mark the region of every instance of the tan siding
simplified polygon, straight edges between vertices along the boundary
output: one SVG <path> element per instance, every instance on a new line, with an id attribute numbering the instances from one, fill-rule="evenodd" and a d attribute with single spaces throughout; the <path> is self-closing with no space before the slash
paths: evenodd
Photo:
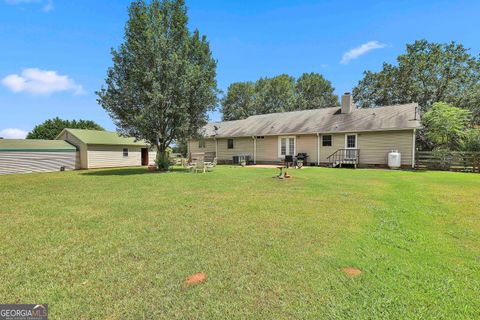
<path id="1" fill-rule="evenodd" d="M 334 153 L 336 150 L 345 148 L 345 134 L 331 134 L 332 136 L 332 146 L 328 147 L 326 147 L 322 146 L 322 137 L 323 135 L 320 136 L 320 162 L 323 163 L 328 162 L 328 161 L 327 157 Z"/>
<path id="2" fill-rule="evenodd" d="M 141 147 L 125 146 L 101 145 L 89 145 L 87 153 L 88 153 L 88 168 L 99 168 L 114 167 L 137 166 L 141 166 Z M 128 157 L 123 157 L 123 148 L 128 148 L 129 150 Z"/>
<path id="3" fill-rule="evenodd" d="M 227 142 L 228 139 L 218 139 L 218 160 L 223 161 L 232 161 L 233 156 L 242 155 L 250 155 L 253 161 L 253 138 L 233 138 L 234 142 L 234 149 L 228 149 Z"/>
<path id="4" fill-rule="evenodd" d="M 199 148 L 199 144 L 198 140 L 189 140 L 188 147 L 188 152 L 193 153 L 213 152 L 215 152 L 216 151 L 215 146 L 215 140 L 213 139 L 205 139 L 205 148 Z"/>
<path id="5" fill-rule="evenodd" d="M 315 135 L 300 135 L 296 137 L 297 146 L 296 147 L 296 152 L 299 153 L 307 153 L 309 157 L 308 156 L 307 162 L 312 163 L 310 162 L 316 163 L 317 161 L 317 136 Z"/>
<path id="6" fill-rule="evenodd" d="M 61 136 L 59 136 L 57 140 L 64 140 L 77 147 L 79 153 L 79 157 L 80 161 L 77 167 L 77 169 L 81 168 L 82 169 L 87 169 L 88 167 L 87 146 L 81 141 L 70 133 L 65 131 L 64 131 Z"/>
<path id="7" fill-rule="evenodd" d="M 388 164 L 387 155 L 390 150 L 395 149 L 401 153 L 401 159 L 402 165 L 411 165 L 412 161 L 413 135 L 413 131 L 409 130 L 405 130 L 401 131 L 391 131 L 377 132 L 359 133 L 358 138 L 358 147 L 360 150 L 360 164 Z"/>
<path id="8" fill-rule="evenodd" d="M 45 172 L 60 171 L 60 167 L 65 167 L 65 170 L 75 170 L 78 164 L 78 152 L 0 152 L 0 174 L 13 173 Z"/>
<path id="9" fill-rule="evenodd" d="M 256 158 L 257 162 L 276 162 L 280 160 L 278 156 L 278 136 L 265 136 L 264 139 L 257 139 L 257 151 Z"/>
<path id="10" fill-rule="evenodd" d="M 409 130 L 403 130 L 400 131 L 364 132 L 358 133 L 358 147 L 360 150 L 360 164 L 376 164 L 383 165 L 387 164 L 387 155 L 390 150 L 397 149 L 402 155 L 402 165 L 411 165 L 412 157 L 412 147 L 413 131 Z M 252 138 L 234 138 L 234 149 L 227 149 L 227 138 L 222 138 L 218 140 L 218 156 L 219 160 L 232 160 L 233 155 L 249 154 L 253 157 L 253 143 Z M 278 154 L 278 136 L 265 136 L 264 139 L 257 139 L 256 161 L 260 163 L 263 162 L 275 162 L 280 161 Z M 317 135 L 296 135 L 296 153 L 305 152 L 309 155 L 308 162 L 317 162 Z M 328 147 L 322 146 L 322 133 L 320 136 L 320 162 L 324 163 L 328 162 L 327 157 L 334 153 L 336 150 L 345 148 L 345 133 L 335 133 L 330 135 L 332 136 L 332 146 Z M 192 139 L 189 143 L 189 148 L 190 152 L 202 152 L 215 151 L 215 142 L 212 138 L 206 141 L 206 148 L 198 148 L 198 141 Z"/>

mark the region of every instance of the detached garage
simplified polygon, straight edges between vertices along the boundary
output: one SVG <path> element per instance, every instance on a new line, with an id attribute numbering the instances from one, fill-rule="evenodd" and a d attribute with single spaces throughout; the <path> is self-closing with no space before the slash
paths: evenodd
<path id="1" fill-rule="evenodd" d="M 66 141 L 56 140 L 31 140 L 9 139 L 0 139 L 0 174 L 15 173 L 46 172 L 50 172 L 68 170 L 73 170 L 79 168 L 80 164 L 76 147 Z"/>
<path id="2" fill-rule="evenodd" d="M 133 138 L 129 137 L 122 137 L 115 132 L 102 131 L 79 129 L 65 129 L 57 136 L 57 140 L 63 140 L 68 142 L 77 147 L 79 151 L 80 165 L 81 169 L 120 167 L 148 165 L 154 163 L 156 154 L 145 141 L 137 141 Z"/>

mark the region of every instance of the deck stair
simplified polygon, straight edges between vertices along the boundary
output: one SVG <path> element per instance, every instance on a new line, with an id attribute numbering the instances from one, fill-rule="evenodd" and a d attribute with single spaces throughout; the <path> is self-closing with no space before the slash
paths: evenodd
<path id="1" fill-rule="evenodd" d="M 344 165 L 352 166 L 356 168 L 359 162 L 359 156 L 360 150 L 358 149 L 339 149 L 334 152 L 334 153 L 327 157 L 328 163 L 329 161 L 329 166 L 333 168 L 345 166 Z"/>

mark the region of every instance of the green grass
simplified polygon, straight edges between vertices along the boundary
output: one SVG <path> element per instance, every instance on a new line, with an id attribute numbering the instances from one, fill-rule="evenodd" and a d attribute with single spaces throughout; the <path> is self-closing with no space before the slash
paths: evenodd
<path id="1" fill-rule="evenodd" d="M 0 176 L 0 303 L 49 303 L 51 319 L 92 318 L 117 319 L 124 318 L 207 319 L 224 318 L 297 319 L 471 319 L 480 317 L 480 175 L 443 172 L 415 172 L 308 168 L 290 171 L 293 179 L 282 181 L 272 178 L 276 170 L 221 166 L 206 174 L 192 174 L 179 171 L 162 174 L 147 174 L 145 168 L 100 170 Z M 209 278 L 205 283 L 188 287 L 181 285 L 186 277 L 197 272 L 206 272 Z M 363 271 L 357 278 L 348 278 L 339 269 L 352 266 Z"/>

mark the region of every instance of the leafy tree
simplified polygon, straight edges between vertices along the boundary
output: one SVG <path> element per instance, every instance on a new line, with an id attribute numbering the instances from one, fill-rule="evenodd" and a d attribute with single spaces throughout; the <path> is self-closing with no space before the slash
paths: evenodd
<path id="1" fill-rule="evenodd" d="M 234 120 L 247 118 L 252 115 L 319 108 L 337 106 L 339 105 L 338 98 L 334 93 L 334 89 L 329 81 L 325 79 L 322 75 L 315 73 L 306 73 L 296 80 L 290 76 L 284 74 L 271 78 L 261 78 L 254 83 L 250 82 L 244 82 L 234 83 L 230 85 L 225 96 L 221 102 L 222 108 L 223 120 Z"/>
<path id="2" fill-rule="evenodd" d="M 461 146 L 463 151 L 473 151 L 480 152 L 480 128 L 471 128 L 467 130 L 466 129 Z"/>
<path id="3" fill-rule="evenodd" d="M 254 107 L 255 109 L 255 103 L 254 99 L 255 95 L 255 84 L 251 82 L 240 82 L 238 83 L 232 83 L 228 88 L 226 94 L 221 101 L 221 111 L 223 115 L 223 120 L 227 121 L 230 120 L 244 119 L 256 113 Z"/>
<path id="4" fill-rule="evenodd" d="M 75 129 L 79 129 L 104 130 L 102 127 L 93 121 L 89 120 L 63 120 L 58 117 L 54 117 L 56 118 L 46 120 L 41 124 L 35 126 L 32 131 L 28 133 L 26 139 L 39 139 L 54 140 L 60 133 L 63 129 L 68 128 Z"/>
<path id="5" fill-rule="evenodd" d="M 304 73 L 297 79 L 295 87 L 296 95 L 296 110 L 318 109 L 322 108 L 339 106 L 339 101 L 338 96 L 334 94 L 334 89 L 330 81 L 326 80 L 321 74 L 315 73 Z"/>
<path id="6" fill-rule="evenodd" d="M 255 85 L 255 114 L 264 114 L 278 112 L 293 111 L 295 107 L 295 79 L 289 75 L 283 74 L 272 78 L 262 78 L 257 81 Z"/>
<path id="7" fill-rule="evenodd" d="M 112 50 L 113 66 L 109 68 L 105 85 L 97 92 L 99 104 L 106 110 L 113 119 L 120 133 L 146 140 L 157 148 L 157 163 L 160 169 L 167 169 L 169 165 L 168 156 L 166 150 L 173 141 L 178 141 L 197 134 L 199 129 L 207 122 L 207 111 L 213 110 L 217 102 L 216 73 L 216 62 L 213 58 L 205 36 L 201 36 L 198 30 L 190 32 L 187 25 L 187 9 L 183 0 L 152 0 L 148 5 L 142 0 L 131 2 L 129 9 L 129 19 L 125 28 L 124 43 L 116 50 Z"/>
<path id="8" fill-rule="evenodd" d="M 406 53 L 397 58 L 398 66 L 384 63 L 382 71 L 376 72 L 366 71 L 363 78 L 353 90 L 353 98 L 360 107 L 370 107 L 378 105 L 388 105 L 415 102 L 419 103 L 422 111 L 428 111 L 434 102 L 444 101 L 463 108 L 467 107 L 462 102 L 468 99 L 466 95 L 471 94 L 473 89 L 480 82 L 480 58 L 472 56 L 465 47 L 454 42 L 447 44 L 431 43 L 425 40 L 419 40 L 412 44 L 408 44 Z M 479 106 L 480 100 L 476 100 L 475 104 Z M 471 95 L 477 99 L 480 95 Z"/>
<path id="9" fill-rule="evenodd" d="M 472 115 L 471 119 L 473 125 L 480 125 L 480 83 L 469 90 L 462 95 L 459 100 L 459 105 L 471 111 Z"/>
<path id="10" fill-rule="evenodd" d="M 424 114 L 422 119 L 423 123 L 427 130 L 426 133 L 429 139 L 436 144 L 436 148 L 457 150 L 464 136 L 465 130 L 470 118 L 470 111 L 459 108 L 453 107 L 446 103 L 442 102 L 436 102 L 429 111 Z"/>

